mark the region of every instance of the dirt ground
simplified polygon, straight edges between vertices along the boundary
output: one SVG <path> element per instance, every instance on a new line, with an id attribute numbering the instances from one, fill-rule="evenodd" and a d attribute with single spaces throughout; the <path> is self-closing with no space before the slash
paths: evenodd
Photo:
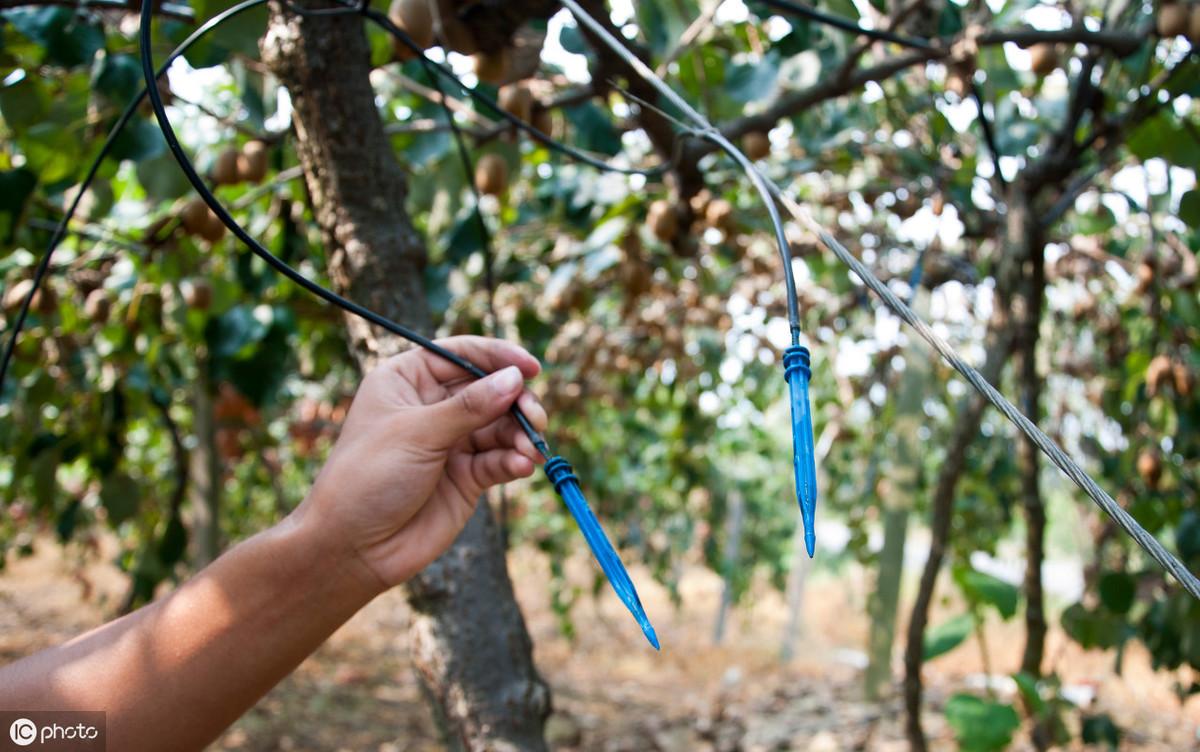
<path id="1" fill-rule="evenodd" d="M 597 601 L 584 601 L 572 614 L 578 635 L 569 641 L 559 633 L 544 587 L 550 575 L 542 555 L 520 549 L 511 555 L 511 569 L 536 650 L 536 663 L 552 688 L 555 712 L 547 729 L 555 750 L 769 751 L 904 750 L 901 703 L 897 693 L 882 703 L 865 703 L 861 690 L 861 651 L 867 629 L 862 606 L 865 578 L 855 573 L 810 576 L 805 596 L 804 629 L 796 659 L 784 664 L 778 654 L 787 614 L 781 595 L 764 589 L 732 613 L 723 645 L 713 645 L 712 632 L 720 594 L 720 580 L 697 567 L 684 573 L 680 609 L 642 572 L 632 572 L 664 646 L 660 654 L 649 648 L 617 599 L 607 592 Z M 220 738 L 212 751 L 312 750 L 316 752 L 421 752 L 441 749 L 406 655 L 407 610 L 398 592 L 379 597 Z M 89 565 L 80 574 L 52 539 L 40 540 L 32 557 L 12 560 L 0 577 L 0 663 L 66 639 L 102 621 L 123 586 L 120 574 L 109 565 Z M 1056 631 L 1050 635 L 1047 655 L 1075 696 L 1082 697 L 1090 711 L 1108 711 L 1125 731 L 1122 750 L 1200 750 L 1200 699 L 1181 706 L 1170 689 L 1176 678 L 1152 672 L 1144 651 L 1135 646 L 1127 650 L 1122 677 L 1113 674 L 1113 654 L 1083 653 Z M 927 729 L 935 749 L 955 749 L 949 730 L 937 711 L 950 694 L 982 683 L 980 650 L 974 641 L 933 662 L 927 670 Z M 986 631 L 992 669 L 1001 675 L 1018 665 L 1022 634 L 1018 625 L 994 623 Z M 569 563 L 569 576 L 588 583 L 590 563 L 582 557 Z M 1022 733 L 1013 749 L 1032 749 Z M 996 690 L 1002 698 L 1012 689 L 1001 682 Z"/>

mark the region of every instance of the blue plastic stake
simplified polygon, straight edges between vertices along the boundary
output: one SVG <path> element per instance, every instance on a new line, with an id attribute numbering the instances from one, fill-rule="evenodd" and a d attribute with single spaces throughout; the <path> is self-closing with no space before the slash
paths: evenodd
<path id="1" fill-rule="evenodd" d="M 794 471 L 797 497 L 801 510 L 805 532 L 805 543 L 808 554 L 812 559 L 815 551 L 815 517 L 817 494 L 815 459 L 809 392 L 809 382 L 811 378 L 810 354 L 807 348 L 794 344 L 784 352 L 783 363 L 790 393 L 793 436 Z"/>
<path id="2" fill-rule="evenodd" d="M 545 473 L 574 517 L 595 557 L 616 593 L 635 617 L 647 639 L 656 650 L 660 649 L 659 641 L 641 603 L 634 586 L 625 568 L 586 501 L 570 464 L 558 455 L 547 461 L 544 467 Z"/>

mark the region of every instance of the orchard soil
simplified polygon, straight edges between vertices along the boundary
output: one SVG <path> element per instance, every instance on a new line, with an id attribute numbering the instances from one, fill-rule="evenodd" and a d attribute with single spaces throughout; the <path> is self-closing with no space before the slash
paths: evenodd
<path id="1" fill-rule="evenodd" d="M 863 700 L 860 647 L 865 643 L 865 576 L 850 568 L 835 575 L 817 572 L 808 578 L 804 610 L 805 627 L 795 659 L 785 665 L 778 656 L 787 613 L 781 596 L 763 586 L 732 613 L 723 645 L 713 646 L 712 629 L 720 597 L 720 579 L 696 566 L 685 566 L 678 609 L 643 570 L 632 571 L 665 649 L 659 654 L 650 649 L 618 600 L 605 589 L 597 601 L 583 597 L 572 613 L 576 637 L 565 638 L 549 605 L 547 560 L 539 553 L 520 548 L 510 554 L 511 569 L 534 642 L 538 667 L 553 689 L 555 711 L 547 726 L 552 749 L 673 752 L 798 750 L 816 752 L 838 750 L 905 751 L 898 680 L 882 703 Z M 441 750 L 405 652 L 407 611 L 399 592 L 390 592 L 374 601 L 210 747 L 214 752 L 286 750 L 369 752 Z M 32 556 L 11 556 L 0 576 L 0 663 L 65 640 L 103 621 L 120 598 L 124 580 L 111 564 L 80 565 L 49 536 L 35 538 Z M 1170 688 L 1177 677 L 1152 672 L 1145 651 L 1134 645 L 1127 650 L 1121 677 L 1114 673 L 1115 654 L 1082 651 L 1055 628 L 1049 638 L 1047 656 L 1076 696 L 1092 697 L 1087 712 L 1108 712 L 1125 731 L 1121 750 L 1200 750 L 1200 697 L 1181 705 Z M 927 667 L 927 728 L 934 750 L 956 749 L 940 709 L 951 693 L 982 685 L 980 650 L 974 639 Z M 986 634 L 992 670 L 1001 675 L 1019 665 L 1022 640 L 1019 624 L 991 621 Z M 593 579 L 589 560 L 581 556 L 568 563 L 568 577 L 586 592 Z M 1032 750 L 1024 727 L 1012 748 Z M 103 561 L 112 561 L 113 543 L 102 540 Z M 942 604 L 934 620 L 955 613 L 953 604 Z M 1009 689 L 1000 681 L 994 690 L 1004 699 Z M 1076 740 L 1068 749 L 1085 749 Z"/>

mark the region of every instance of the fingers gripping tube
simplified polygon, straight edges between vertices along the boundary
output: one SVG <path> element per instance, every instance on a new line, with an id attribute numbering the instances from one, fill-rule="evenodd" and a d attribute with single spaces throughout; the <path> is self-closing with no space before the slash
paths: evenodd
<path id="1" fill-rule="evenodd" d="M 659 641 L 642 605 L 628 573 L 586 501 L 570 463 L 556 455 L 545 464 L 544 469 L 547 476 L 575 519 L 590 548 L 616 593 L 636 619 L 649 642 L 656 650 L 660 648 Z"/>
<path id="2" fill-rule="evenodd" d="M 794 345 L 785 350 L 783 358 L 786 379 L 789 386 L 793 435 L 793 459 L 797 498 L 801 510 L 804 527 L 806 549 L 811 559 L 815 551 L 815 517 L 817 494 L 814 446 L 809 391 L 809 382 L 811 378 L 810 353 L 806 347 Z"/>

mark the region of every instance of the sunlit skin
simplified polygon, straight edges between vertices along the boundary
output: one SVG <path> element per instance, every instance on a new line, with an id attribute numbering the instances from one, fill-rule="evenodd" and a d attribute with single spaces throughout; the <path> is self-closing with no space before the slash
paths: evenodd
<path id="1" fill-rule="evenodd" d="M 166 598 L 63 644 L 0 668 L 0 710 L 106 710 L 109 750 L 197 750 L 203 748 L 377 594 L 412 577 L 449 547 L 472 514 L 480 494 L 489 487 L 531 475 L 541 457 L 507 411 L 516 402 L 539 432 L 546 426 L 546 411 L 522 384 L 540 371 L 536 358 L 513 344 L 476 337 L 455 337 L 439 343 L 493 374 L 474 382 L 453 365 L 425 351 L 411 351 L 385 361 L 364 379 L 329 459 L 302 504 L 279 524 L 237 545 Z"/>

